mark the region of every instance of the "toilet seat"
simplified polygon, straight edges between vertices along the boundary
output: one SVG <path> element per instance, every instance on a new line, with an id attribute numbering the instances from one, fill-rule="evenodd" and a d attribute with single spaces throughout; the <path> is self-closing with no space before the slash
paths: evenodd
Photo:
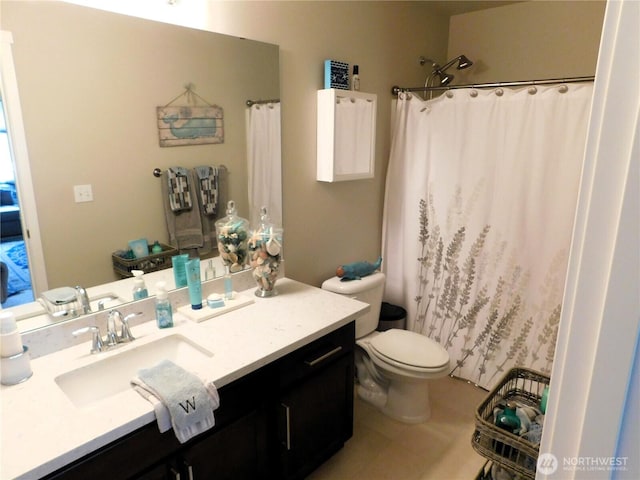
<path id="1" fill-rule="evenodd" d="M 369 343 L 371 352 L 380 360 L 396 367 L 418 373 L 438 372 L 449 365 L 450 358 L 448 352 L 436 342 L 415 332 L 397 329 L 390 329 L 370 339 Z"/>

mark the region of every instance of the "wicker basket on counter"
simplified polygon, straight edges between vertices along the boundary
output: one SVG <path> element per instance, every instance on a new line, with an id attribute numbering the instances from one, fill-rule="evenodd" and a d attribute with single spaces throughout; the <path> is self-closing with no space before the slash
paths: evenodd
<path id="1" fill-rule="evenodd" d="M 133 277 L 132 270 L 141 270 L 148 273 L 172 267 L 172 262 L 171 258 L 179 253 L 175 247 L 159 243 L 163 251 L 158 253 L 139 258 L 125 258 L 119 255 L 123 252 L 112 252 L 112 258 L 113 268 L 116 274 L 122 278 Z M 153 247 L 149 245 L 149 252 Z"/>
<path id="2" fill-rule="evenodd" d="M 494 409 L 498 404 L 511 400 L 521 405 L 538 407 L 545 387 L 549 385 L 551 379 L 544 374 L 525 368 L 514 368 L 508 372 L 480 405 L 476 411 L 475 418 L 476 428 L 472 438 L 472 446 L 481 455 L 506 468 L 517 475 L 517 478 L 534 479 L 539 450 L 539 446 L 517 435 L 508 432 L 494 425 L 493 421 Z"/>

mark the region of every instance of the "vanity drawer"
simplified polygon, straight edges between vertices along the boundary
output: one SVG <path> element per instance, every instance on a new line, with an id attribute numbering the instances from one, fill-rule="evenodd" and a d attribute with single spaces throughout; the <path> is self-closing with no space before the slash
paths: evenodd
<path id="1" fill-rule="evenodd" d="M 279 384 L 281 388 L 285 388 L 297 381 L 320 370 L 346 355 L 352 355 L 355 344 L 355 323 L 353 321 L 339 329 L 313 342 L 282 358 L 278 363 L 279 377 Z"/>

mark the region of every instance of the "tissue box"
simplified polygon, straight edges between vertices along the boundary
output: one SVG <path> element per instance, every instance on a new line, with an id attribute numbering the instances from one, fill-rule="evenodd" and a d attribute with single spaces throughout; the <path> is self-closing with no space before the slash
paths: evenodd
<path id="1" fill-rule="evenodd" d="M 332 88 L 349 90 L 349 65 L 350 64 L 333 60 L 325 60 L 324 69 L 324 88 L 328 89 Z"/>

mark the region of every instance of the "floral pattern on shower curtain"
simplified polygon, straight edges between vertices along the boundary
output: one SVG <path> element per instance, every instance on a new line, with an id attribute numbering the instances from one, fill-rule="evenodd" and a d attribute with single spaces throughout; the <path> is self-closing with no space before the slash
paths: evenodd
<path id="1" fill-rule="evenodd" d="M 487 90 L 459 89 L 425 102 L 409 93 L 399 95 L 392 122 L 392 145 L 386 185 L 383 231 L 383 269 L 386 274 L 385 300 L 404 306 L 408 312 L 408 328 L 434 339 L 446 348 L 451 357 L 452 373 L 490 389 L 515 365 L 550 373 L 558 327 L 593 85 L 575 84 L 565 86 Z"/>

